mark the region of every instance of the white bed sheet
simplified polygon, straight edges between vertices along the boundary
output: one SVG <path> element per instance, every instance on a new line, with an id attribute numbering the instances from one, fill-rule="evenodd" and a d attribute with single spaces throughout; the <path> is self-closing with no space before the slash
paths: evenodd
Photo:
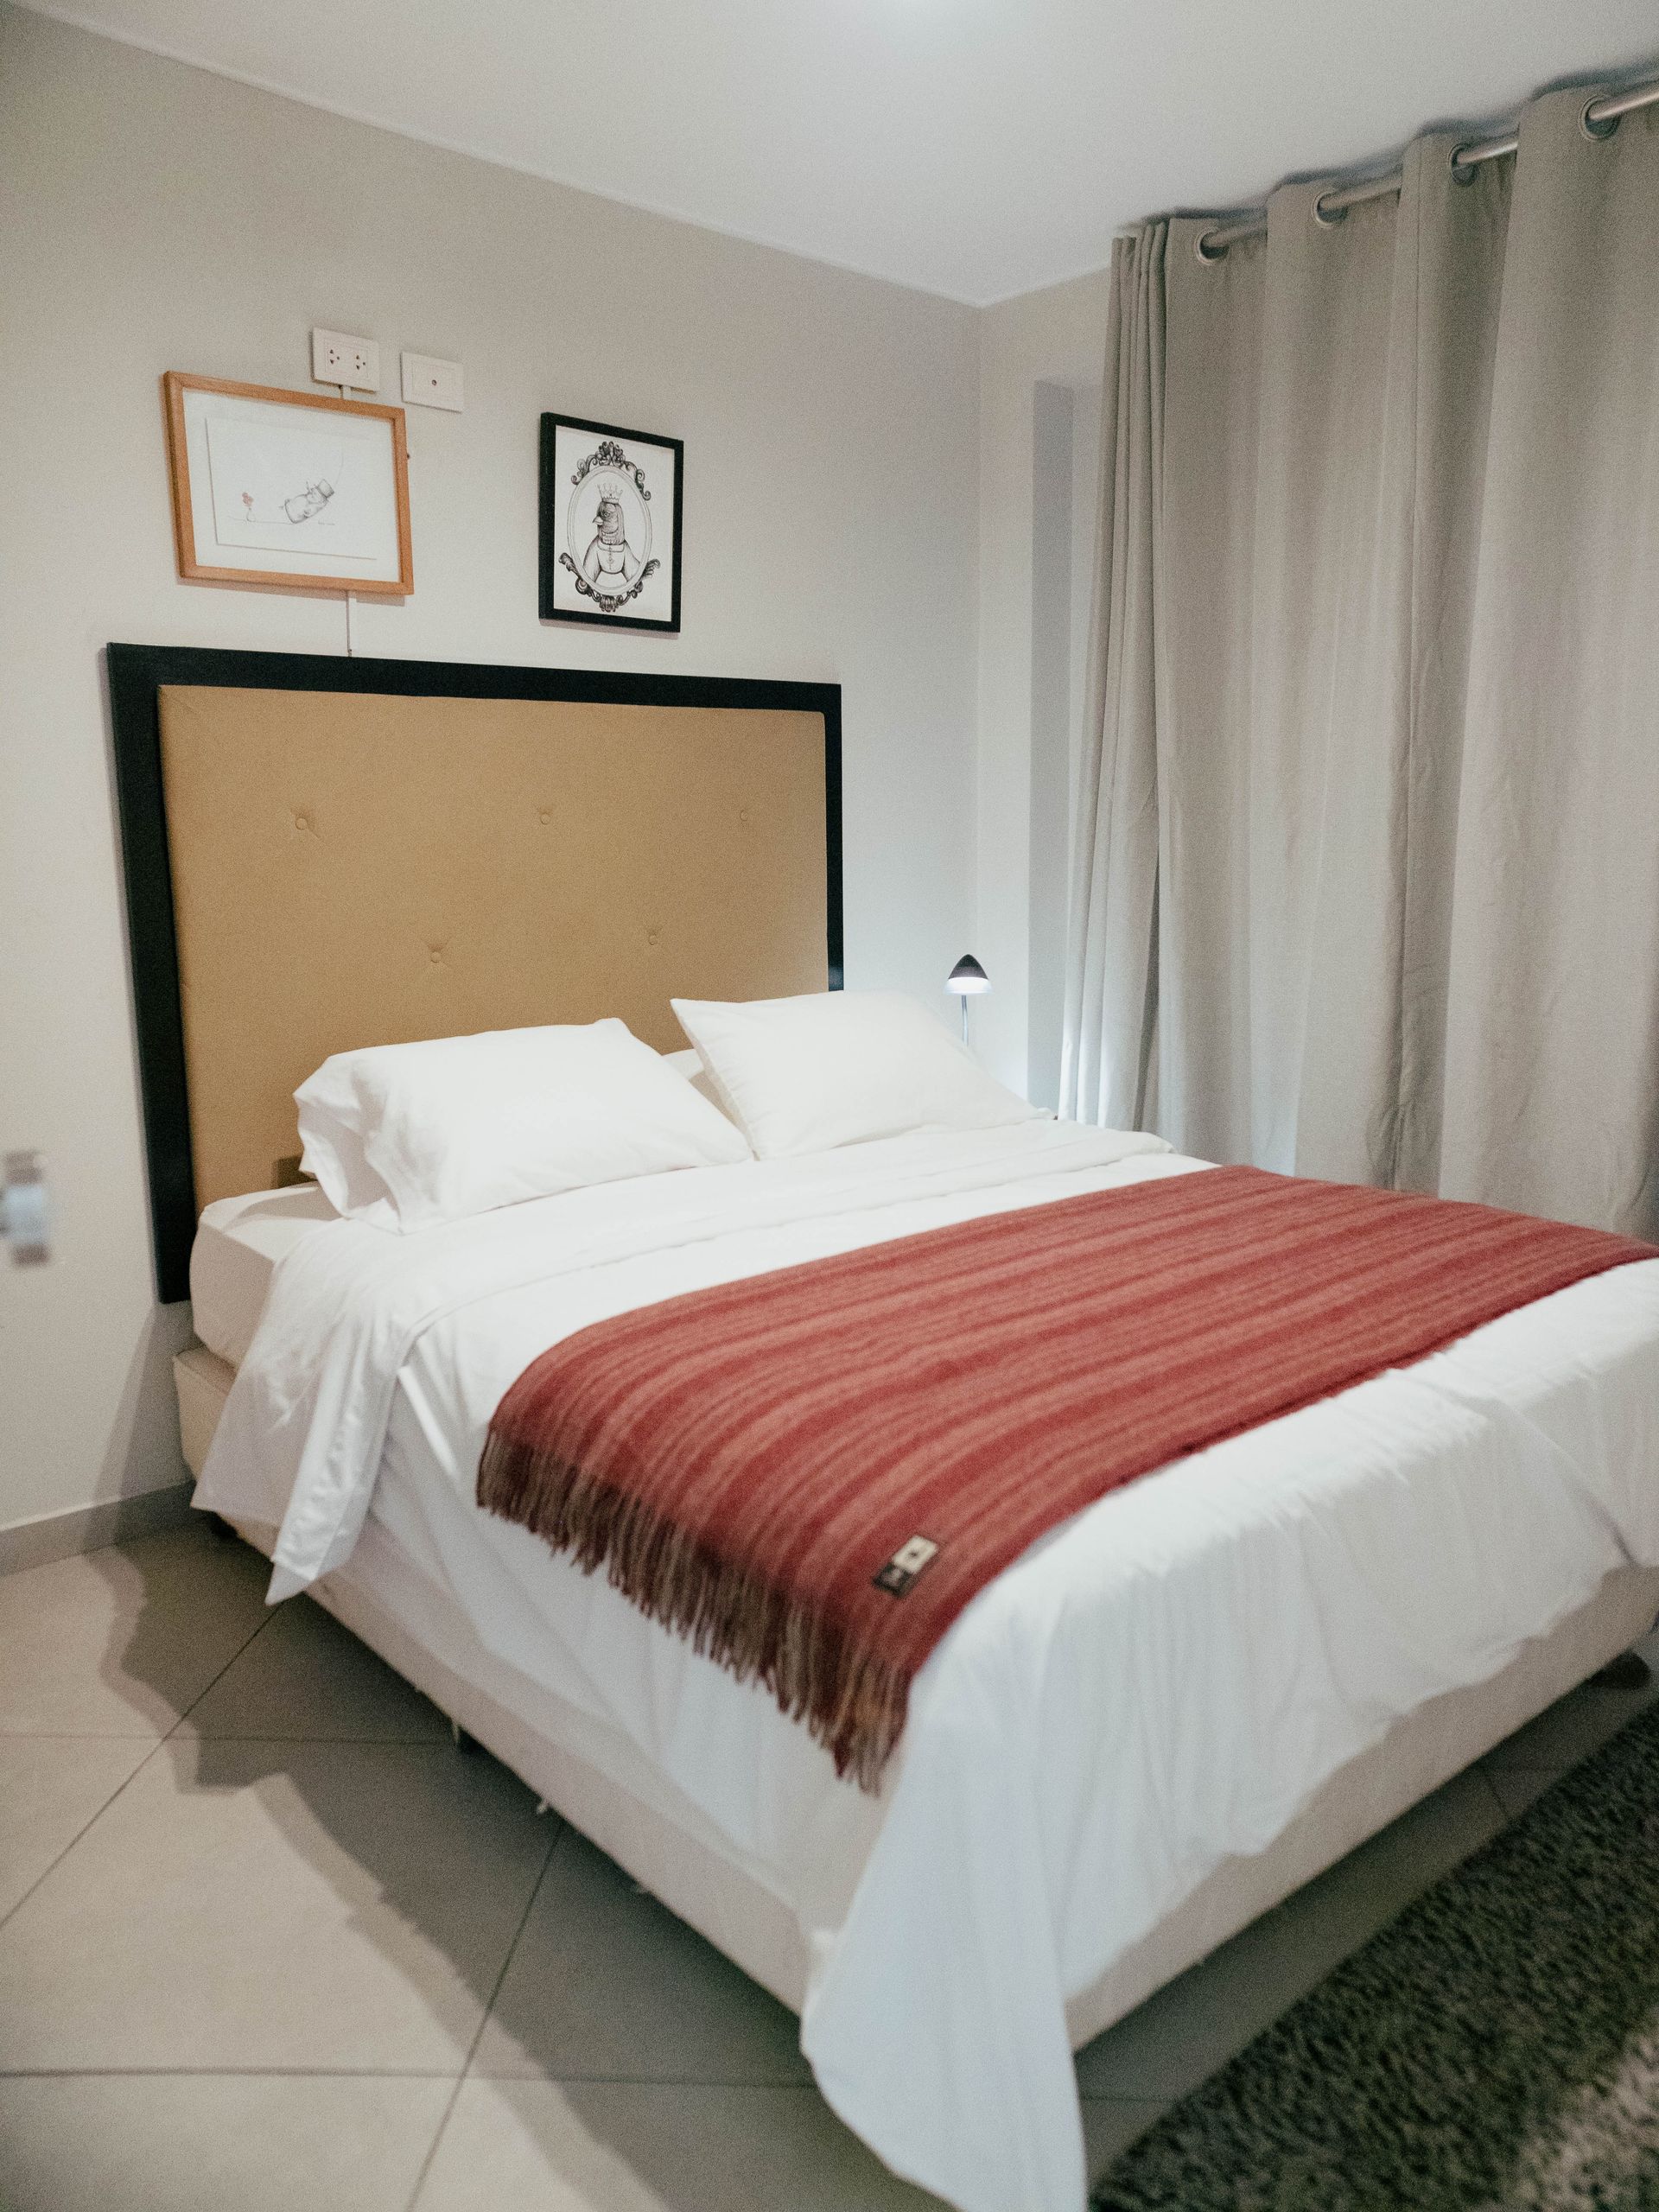
<path id="1" fill-rule="evenodd" d="M 970 2212 L 1075 2212 L 1085 2185 L 1064 2007 L 1227 1857 L 1262 1850 L 1328 1777 L 1430 1696 L 1487 1678 L 1629 1561 L 1659 1565 L 1659 1262 L 1612 1271 L 1494 1323 L 1445 1352 L 1141 1479 L 1047 1536 L 969 1606 L 916 1681 L 906 1738 L 879 1801 L 856 1790 L 762 1691 L 741 1684 L 522 1530 L 480 1515 L 470 1500 L 481 1434 L 501 1391 L 535 1352 L 585 1322 L 681 1289 L 980 1212 L 1198 1166 L 1101 1133 L 1030 1123 L 970 1137 L 898 1139 L 819 1159 L 696 1173 L 514 1209 L 510 1218 L 402 1239 L 343 1223 L 306 1236 L 276 1268 L 267 1313 L 226 1406 L 198 1501 L 232 1516 L 285 1524 L 283 1589 L 344 1557 L 369 1504 L 405 1549 L 456 1595 L 489 1649 L 637 1743 L 728 1854 L 794 1911 L 810 1959 L 802 2044 L 831 2104 L 897 2169 Z"/>
<path id="2" fill-rule="evenodd" d="M 276 1262 L 318 1226 L 340 1218 L 317 1185 L 308 1184 L 219 1200 L 204 1209 L 190 1258 L 190 1283 L 195 1332 L 206 1346 L 233 1367 L 240 1367 L 256 1333 Z"/>

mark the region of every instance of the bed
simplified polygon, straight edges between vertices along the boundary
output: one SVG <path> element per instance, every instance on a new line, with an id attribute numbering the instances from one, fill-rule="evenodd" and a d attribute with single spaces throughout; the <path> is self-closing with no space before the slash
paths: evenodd
<path id="1" fill-rule="evenodd" d="M 496 992 L 502 944 L 546 944 L 537 870 L 467 872 L 487 845 L 434 828 L 511 809 L 609 859 L 560 917 L 559 955 L 530 985 L 539 1020 L 622 1012 L 652 1043 L 677 1046 L 667 996 L 779 995 L 839 982 L 836 700 L 804 687 L 627 697 L 628 679 L 193 654 L 111 649 L 161 1285 L 194 1292 L 197 1337 L 176 1370 L 186 1455 L 199 1470 L 257 1339 L 303 1378 L 322 1364 L 324 1308 L 422 1316 L 385 1351 L 385 1414 L 357 1442 L 361 1533 L 314 1594 L 663 1900 L 803 2017 L 803 2046 L 831 2104 L 895 2168 L 969 2212 L 1076 2211 L 1084 2181 L 1070 2051 L 1630 1644 L 1659 1609 L 1659 1262 L 1617 1269 L 1502 1318 L 1444 1351 L 1145 1478 L 1057 1529 L 976 1600 L 918 1675 L 901 1750 L 876 1794 L 857 1789 L 778 1707 L 471 1497 L 481 1420 L 529 1351 L 603 1312 L 884 1236 L 1201 1168 L 1159 1147 L 1054 1123 L 887 1140 L 802 1161 L 704 1170 L 535 1203 L 481 1239 L 462 1224 L 385 1268 L 309 1187 L 270 1188 L 294 1154 L 289 1092 L 328 1049 L 462 1027 L 454 1001 L 408 996 L 466 969 L 472 1025 L 521 1018 Z M 269 1554 L 289 1499 L 233 1474 L 209 1501 Z M 599 768 L 661 716 L 677 717 L 650 779 Z M 627 925 L 570 959 L 592 903 Z M 549 1268 L 537 1255 L 578 1228 L 582 1263 Z M 567 763 L 563 784 L 534 761 L 549 747 Z M 426 839 L 412 903 L 408 855 Z M 463 916 L 484 946 L 467 965 Z"/>

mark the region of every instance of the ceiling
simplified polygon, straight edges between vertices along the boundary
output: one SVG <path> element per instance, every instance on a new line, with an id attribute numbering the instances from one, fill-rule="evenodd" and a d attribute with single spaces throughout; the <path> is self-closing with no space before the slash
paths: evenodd
<path id="1" fill-rule="evenodd" d="M 1659 61 L 1656 0 L 75 0 L 41 10 L 348 115 L 605 195 L 979 305 L 1103 265 L 1116 227 L 1146 213 L 1249 203 L 1281 176 L 1376 161 L 1430 122 L 1500 118 L 1550 80 Z"/>

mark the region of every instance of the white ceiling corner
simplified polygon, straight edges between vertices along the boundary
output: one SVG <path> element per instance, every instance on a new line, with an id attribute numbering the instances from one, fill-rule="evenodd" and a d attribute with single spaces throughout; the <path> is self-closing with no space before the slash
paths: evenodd
<path id="1" fill-rule="evenodd" d="M 1613 72 L 1659 56 L 1654 0 L 48 0 L 41 11 L 340 113 L 615 199 L 973 304 L 985 304 L 1103 265 L 1123 222 L 1173 207 L 1220 209 L 1252 201 L 1280 177 L 1384 157 L 1429 122 L 1500 118 L 1553 79 Z"/>

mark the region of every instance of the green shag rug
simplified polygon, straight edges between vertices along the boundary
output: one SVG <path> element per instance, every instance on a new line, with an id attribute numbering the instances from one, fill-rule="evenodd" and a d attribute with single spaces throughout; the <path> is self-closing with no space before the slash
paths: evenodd
<path id="1" fill-rule="evenodd" d="M 1659 1707 L 1547 1790 L 1512 1826 L 1408 1908 L 1205 2085 L 1181 2101 L 1116 2161 L 1092 2198 L 1097 2212 L 1659 2212 Z"/>

